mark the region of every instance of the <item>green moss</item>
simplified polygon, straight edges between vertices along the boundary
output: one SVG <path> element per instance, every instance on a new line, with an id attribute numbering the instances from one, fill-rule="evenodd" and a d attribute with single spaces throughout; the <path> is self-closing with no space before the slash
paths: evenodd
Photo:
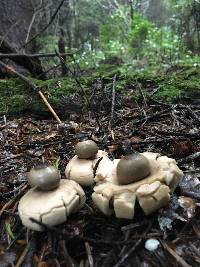
<path id="1" fill-rule="evenodd" d="M 15 113 L 13 114 L 27 111 L 40 113 L 47 112 L 47 109 L 43 102 L 37 93 L 31 89 L 19 79 L 15 78 L 11 78 L 13 79 L 8 79 L 0 80 L 0 112 Z M 38 80 L 32 79 L 33 83 L 35 83 L 44 93 L 47 97 L 49 101 L 54 107 L 55 109 L 60 107 L 61 103 L 62 96 L 70 94 L 75 92 L 78 89 L 74 80 L 64 78 L 66 79 L 53 79 L 45 81 Z"/>
<path id="2" fill-rule="evenodd" d="M 144 93 L 148 96 L 149 94 L 157 99 L 172 102 L 184 98 L 191 98 L 200 96 L 200 67 L 188 66 L 175 66 L 167 71 L 166 70 L 158 71 L 149 69 L 142 71 L 135 70 L 128 68 L 131 66 L 119 66 L 105 65 L 105 64 L 96 70 L 91 70 L 90 76 L 85 75 L 79 78 L 82 86 L 87 92 L 89 95 L 89 91 L 92 87 L 95 80 L 100 78 L 104 86 L 111 88 L 114 75 L 117 75 L 116 90 L 128 95 L 134 99 L 140 99 L 139 86 L 141 86 Z M 26 85 L 19 79 L 14 78 L 16 79 L 8 79 L 0 80 L 0 112 L 17 113 L 26 111 L 30 112 L 34 112 L 42 114 L 48 111 L 40 96 Z M 42 81 L 33 79 L 32 81 L 41 89 L 55 110 L 61 111 L 62 106 L 64 109 L 64 103 L 62 102 L 63 96 L 68 96 L 80 90 L 75 80 L 71 78 L 61 78 Z M 155 94 L 151 94 L 154 88 L 159 88 Z"/>
<path id="3" fill-rule="evenodd" d="M 188 66 L 173 66 L 175 67 L 168 71 L 164 70 L 156 73 L 155 72 L 143 71 L 132 73 L 127 80 L 131 81 L 136 89 L 134 93 L 138 99 L 138 85 L 137 87 L 138 81 L 141 85 L 144 93 L 148 96 L 149 93 L 151 93 L 151 86 L 159 88 L 157 92 L 152 96 L 159 99 L 170 102 L 176 101 L 178 99 L 187 98 L 191 98 L 194 96 L 200 96 L 200 67 Z M 147 86 L 148 88 L 150 83 L 150 89 L 147 90 Z"/>
<path id="4" fill-rule="evenodd" d="M 180 99 L 183 94 L 183 92 L 175 86 L 173 85 L 161 85 L 160 90 L 157 94 L 156 97 L 158 99 L 164 99 L 169 102 L 179 99 Z"/>

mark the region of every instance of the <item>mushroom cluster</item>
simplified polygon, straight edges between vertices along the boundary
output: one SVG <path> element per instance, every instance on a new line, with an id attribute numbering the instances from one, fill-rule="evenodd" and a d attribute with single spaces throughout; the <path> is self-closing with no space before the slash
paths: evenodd
<path id="1" fill-rule="evenodd" d="M 95 180 L 97 183 L 94 189 L 94 193 L 92 194 L 92 198 L 97 207 L 106 215 L 110 215 L 114 212 L 117 217 L 130 219 L 134 217 L 135 203 L 137 199 L 145 214 L 147 215 L 164 206 L 169 202 L 171 193 L 175 190 L 183 175 L 182 171 L 178 167 L 175 160 L 164 156 L 160 156 L 156 153 L 146 152 L 144 153 L 136 153 L 122 159 L 115 159 L 112 164 L 112 168 L 105 175 L 104 166 L 99 166 Z"/>
<path id="2" fill-rule="evenodd" d="M 32 188 L 20 199 L 18 207 L 19 215 L 24 225 L 32 230 L 41 231 L 43 230 L 43 226 L 39 224 L 32 221 L 32 218 L 38 222 L 44 224 L 48 226 L 54 226 L 62 223 L 66 221 L 68 216 L 72 213 L 77 211 L 84 205 L 86 197 L 84 192 L 80 185 L 76 182 L 64 179 L 61 179 L 59 170 L 53 166 L 45 165 L 39 165 L 39 166 L 32 168 L 28 175 L 28 183 Z"/>
<path id="3" fill-rule="evenodd" d="M 66 179 L 62 179 L 59 170 L 53 166 L 45 165 L 40 165 L 32 168 L 28 175 L 28 183 L 32 187 L 21 199 L 18 207 L 19 215 L 24 225 L 31 229 L 39 231 L 43 230 L 42 224 L 49 226 L 53 226 L 65 222 L 70 214 L 80 209 L 84 204 L 86 200 L 85 194 L 81 186 L 90 186 L 95 183 L 93 190 L 92 199 L 98 209 L 106 215 L 110 215 L 114 213 L 116 217 L 130 219 L 134 217 L 136 199 L 146 215 L 147 215 L 164 206 L 170 201 L 170 193 L 173 193 L 182 178 L 183 173 L 178 167 L 175 160 L 166 156 L 161 156 L 157 153 L 146 152 L 142 153 L 136 153 L 126 156 L 121 159 L 110 160 L 106 152 L 98 149 L 96 143 L 91 140 L 81 142 L 77 143 L 75 150 L 76 155 L 68 162 L 65 171 Z M 35 223 L 31 218 L 35 219 L 38 222 L 43 224 Z"/>

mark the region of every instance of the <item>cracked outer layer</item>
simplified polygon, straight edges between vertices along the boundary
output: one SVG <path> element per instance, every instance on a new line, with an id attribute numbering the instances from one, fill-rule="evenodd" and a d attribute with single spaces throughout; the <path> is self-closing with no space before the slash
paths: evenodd
<path id="1" fill-rule="evenodd" d="M 156 153 L 146 152 L 142 153 L 143 154 L 149 161 L 150 167 L 150 175 L 139 181 L 125 185 L 120 185 L 117 178 L 116 169 L 119 159 L 114 160 L 112 164 L 106 165 L 104 170 L 103 163 L 97 170 L 98 176 L 94 177 L 97 184 L 94 188 L 94 193 L 92 194 L 92 198 L 97 207 L 106 215 L 110 215 L 114 212 L 117 217 L 130 219 L 134 217 L 135 201 L 137 199 L 145 214 L 147 215 L 164 206 L 170 201 L 170 191 L 172 194 L 179 183 L 183 175 L 183 173 L 178 167 L 175 160 L 167 157 L 168 156 L 160 156 Z M 112 199 L 113 201 L 113 210 L 109 204 Z"/>
<path id="2" fill-rule="evenodd" d="M 65 175 L 67 179 L 73 180 L 75 181 L 82 186 L 89 186 L 93 184 L 94 182 L 94 171 L 95 165 L 98 163 L 100 166 L 102 161 L 98 162 L 100 159 L 101 157 L 103 161 L 107 160 L 110 161 L 108 157 L 107 158 L 107 153 L 101 150 L 98 150 L 98 152 L 95 158 L 93 159 L 81 159 L 76 155 L 70 160 L 66 167 L 65 171 Z"/>
<path id="3" fill-rule="evenodd" d="M 23 224 L 28 228 L 38 231 L 42 231 L 44 227 L 42 227 L 36 223 L 31 222 L 30 219 L 31 217 L 42 223 L 46 224 L 48 226 L 52 226 L 60 224 L 66 221 L 68 216 L 72 213 L 77 211 L 84 205 L 86 197 L 84 192 L 80 186 L 76 182 L 68 180 L 61 179 L 59 187 L 53 190 L 49 191 L 44 191 L 38 190 L 34 188 L 28 191 L 21 199 L 18 206 L 18 212 Z"/>

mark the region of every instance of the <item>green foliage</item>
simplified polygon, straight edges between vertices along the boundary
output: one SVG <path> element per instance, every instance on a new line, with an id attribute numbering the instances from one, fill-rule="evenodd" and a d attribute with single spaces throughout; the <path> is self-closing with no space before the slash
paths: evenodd
<path id="1" fill-rule="evenodd" d="M 117 10 L 109 17 L 107 19 L 101 26 L 100 29 L 100 42 L 101 48 L 106 57 L 114 56 L 119 55 L 117 56 L 122 56 L 126 51 L 126 47 L 127 45 L 125 41 L 128 37 L 127 35 L 127 31 L 126 29 L 130 26 L 126 24 L 128 23 L 126 19 L 128 15 L 127 13 L 128 13 L 126 8 L 122 8 L 121 10 Z"/>
<path id="2" fill-rule="evenodd" d="M 40 52 L 48 53 L 50 51 L 55 51 L 56 48 L 57 50 L 58 41 L 58 37 L 53 35 L 49 35 L 44 38 L 40 38 L 39 41 L 39 42 L 42 47 L 41 51 Z"/>
<path id="3" fill-rule="evenodd" d="M 76 62 L 75 63 L 73 62 L 70 63 L 69 66 L 74 67 L 74 65 L 78 64 L 81 69 L 95 68 L 95 67 L 99 66 L 99 63 L 100 61 L 105 59 L 105 57 L 104 53 L 100 50 L 95 52 L 88 49 L 83 52 L 79 54 L 76 54 L 75 57 L 74 56 Z"/>
<path id="4" fill-rule="evenodd" d="M 72 46 L 80 49 L 75 57 L 81 68 L 86 69 L 97 68 L 102 61 L 115 57 L 121 58 L 125 64 L 129 64 L 136 68 L 142 69 L 159 65 L 161 67 L 173 64 L 182 63 L 186 60 L 193 60 L 194 55 L 190 52 L 196 49 L 198 52 L 198 33 L 196 29 L 198 13 L 200 10 L 200 2 L 192 0 L 167 0 L 162 4 L 169 12 L 166 24 L 161 23 L 156 25 L 145 16 L 142 9 L 135 7 L 133 20 L 131 19 L 130 12 L 130 6 L 128 1 L 98 1 L 80 0 L 78 1 L 73 1 L 68 5 L 67 16 L 62 18 L 63 28 L 65 32 L 66 44 L 69 37 L 68 33 L 70 32 Z M 57 48 L 58 37 L 49 34 L 45 38 L 41 38 L 42 52 L 53 51 Z M 156 13 L 153 20 L 156 21 L 155 17 Z M 73 65 L 73 63 L 66 62 Z"/>
<path id="5" fill-rule="evenodd" d="M 13 240 L 15 239 L 15 236 L 13 232 L 12 233 L 11 224 L 9 223 L 5 223 L 6 231 L 9 237 Z"/>
<path id="6" fill-rule="evenodd" d="M 84 68 L 92 68 L 99 65 L 99 61 L 113 57 L 119 57 L 125 62 L 133 65 L 141 69 L 139 60 L 144 63 L 143 65 L 148 67 L 152 65 L 157 66 L 157 65 L 164 66 L 167 64 L 177 63 L 194 57 L 190 52 L 184 52 L 185 48 L 179 36 L 174 32 L 173 32 L 169 26 L 158 27 L 139 13 L 135 13 L 132 22 L 126 20 L 127 10 L 125 9 L 121 12 L 116 12 L 105 21 L 100 28 L 100 32 L 99 49 L 95 51 L 86 50 L 84 51 L 76 57 L 78 63 Z"/>
<path id="7" fill-rule="evenodd" d="M 147 79 L 149 80 L 147 81 L 153 81 L 151 82 L 156 83 L 159 88 L 158 92 L 154 95 L 157 99 L 161 99 L 165 101 L 171 102 L 180 99 L 187 98 L 185 99 L 195 98 L 200 96 L 200 67 L 194 67 L 190 65 L 186 66 L 176 65 L 172 70 L 167 73 L 166 72 L 157 74 L 154 74 L 150 76 L 146 75 L 142 77 L 142 74 L 140 74 L 140 81 L 143 81 L 144 84 Z"/>
<path id="8" fill-rule="evenodd" d="M 151 31 L 152 34 L 152 30 L 154 27 L 154 25 L 149 21 L 145 18 L 138 14 L 135 14 L 133 18 L 133 22 L 131 23 L 131 27 L 130 31 L 128 35 L 129 43 L 130 47 L 134 49 L 136 51 L 134 52 L 139 52 L 141 50 L 141 46 L 143 46 L 148 37 Z"/>
<path id="9" fill-rule="evenodd" d="M 126 23 L 126 16 L 128 16 L 126 8 L 121 10 L 116 10 L 111 16 L 107 17 L 106 21 L 101 25 L 100 32 L 100 39 L 103 45 L 105 45 L 111 41 L 116 40 L 123 42 L 123 38 L 124 38 L 123 34 L 127 26 Z"/>

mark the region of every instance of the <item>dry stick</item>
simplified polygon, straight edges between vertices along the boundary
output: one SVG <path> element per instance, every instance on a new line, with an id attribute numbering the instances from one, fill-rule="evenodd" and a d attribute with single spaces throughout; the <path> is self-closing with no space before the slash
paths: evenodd
<path id="1" fill-rule="evenodd" d="M 92 267 L 94 267 L 94 261 L 92 255 L 91 248 L 88 242 L 86 240 L 85 244 L 85 248 L 87 253 L 89 266 Z"/>
<path id="2" fill-rule="evenodd" d="M 60 125 L 62 123 L 60 119 L 49 103 L 44 95 L 41 91 L 40 89 L 38 92 L 39 94 L 43 100 L 45 104 L 48 108 L 55 118 L 59 123 Z"/>
<path id="3" fill-rule="evenodd" d="M 163 241 L 161 241 L 161 243 L 166 250 L 172 255 L 170 256 L 173 256 L 179 265 L 183 267 L 193 267 L 189 264 L 180 256 L 172 249 Z"/>
<path id="4" fill-rule="evenodd" d="M 26 246 L 19 258 L 15 266 L 16 267 L 20 267 L 25 259 L 26 256 L 29 250 L 30 246 L 30 241 Z"/>
<path id="5" fill-rule="evenodd" d="M 142 98 L 143 98 L 145 107 L 147 108 L 147 103 L 145 95 L 143 91 L 140 83 L 136 80 L 136 82 L 138 86 L 139 91 Z"/>
<path id="6" fill-rule="evenodd" d="M 42 2 L 40 0 L 40 5 L 39 3 L 38 7 L 36 7 L 37 10 L 34 9 L 34 13 L 33 15 L 30 23 L 28 29 L 25 41 L 25 43 L 28 42 L 31 30 L 32 30 L 32 27 L 35 20 L 37 14 L 46 9 L 50 7 L 52 5 L 50 4 L 46 6 L 42 6 Z"/>
<path id="7" fill-rule="evenodd" d="M 19 193 L 11 199 L 4 205 L 0 211 L 0 218 L 4 212 L 7 208 L 11 206 L 16 199 L 27 187 L 27 185 L 26 185 L 22 188 L 21 189 L 20 193 Z"/>
<path id="8" fill-rule="evenodd" d="M 200 152 L 196 152 L 196 153 L 190 155 L 186 157 L 182 158 L 178 160 L 177 159 L 178 164 L 182 164 L 187 162 L 192 161 L 195 159 L 199 158 L 200 156 Z"/>
<path id="9" fill-rule="evenodd" d="M 26 54 L 12 53 L 6 54 L 0 53 L 0 58 L 35 58 L 52 57 L 57 57 L 57 54 L 55 53 L 44 53 L 30 54 Z M 72 57 L 73 55 L 73 53 L 69 52 L 67 53 L 62 53 L 59 55 L 64 56 L 68 56 Z"/>
<path id="10" fill-rule="evenodd" d="M 110 129 L 112 126 L 112 124 L 114 116 L 115 101 L 115 96 L 116 82 L 116 73 L 115 76 L 113 78 L 112 94 L 112 102 L 111 111 L 111 115 L 110 124 L 109 122 L 110 125 Z"/>
<path id="11" fill-rule="evenodd" d="M 33 90 L 37 91 L 38 87 L 33 83 L 26 77 L 18 72 L 13 68 L 12 67 L 7 65 L 1 61 L 0 62 L 0 66 L 4 68 L 5 68 L 6 71 L 12 74 L 15 74 L 16 75 L 30 86 Z M 40 89 L 38 92 L 38 93 L 41 97 L 43 100 L 45 104 L 48 108 L 56 120 L 60 123 L 62 123 L 61 121 L 49 103 L 44 95 Z"/>
<path id="12" fill-rule="evenodd" d="M 77 78 L 73 73 L 69 67 L 67 65 L 65 61 L 59 53 L 58 51 L 55 51 L 57 55 L 60 60 L 65 66 L 69 72 L 70 72 L 73 77 L 75 81 L 79 87 L 84 96 L 85 99 L 90 110 L 93 114 L 97 123 L 98 127 L 100 128 L 101 126 L 99 122 L 98 117 L 95 111 L 93 110 L 92 109 L 90 102 L 85 91 L 80 82 Z"/>
<path id="13" fill-rule="evenodd" d="M 64 259 L 66 266 L 71 267 L 75 267 L 76 265 L 70 256 L 67 249 L 65 244 L 65 240 L 61 240 L 60 242 L 60 246 L 61 246 Z"/>

